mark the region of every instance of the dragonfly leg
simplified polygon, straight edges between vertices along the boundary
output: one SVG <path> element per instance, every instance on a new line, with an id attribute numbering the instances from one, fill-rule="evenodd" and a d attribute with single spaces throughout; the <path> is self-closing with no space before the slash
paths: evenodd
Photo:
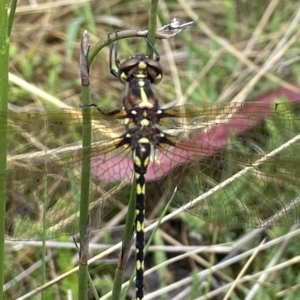
<path id="1" fill-rule="evenodd" d="M 152 49 L 155 54 L 156 58 L 155 56 L 155 61 L 159 62 L 158 61 L 160 60 L 160 56 L 157 50 L 154 45 L 150 42 L 150 40 L 146 37 L 145 39 L 147 43 Z"/>
<path id="2" fill-rule="evenodd" d="M 110 117 L 123 117 L 124 115 L 124 110 L 122 109 L 118 109 L 118 108 L 112 111 L 108 112 L 104 112 L 97 104 L 93 103 L 92 104 L 86 105 L 80 105 L 80 108 L 84 108 L 82 109 L 88 108 L 95 107 L 102 115 Z"/>
<path id="3" fill-rule="evenodd" d="M 118 71 L 115 70 L 112 65 L 113 49 L 115 49 L 114 54 L 115 65 L 119 71 L 120 64 L 121 64 L 119 59 L 117 57 L 117 53 L 119 49 L 119 43 L 118 39 L 116 42 L 116 46 L 114 48 L 114 43 L 112 42 L 111 41 L 110 37 L 112 33 L 110 33 L 108 34 L 108 38 L 110 45 L 110 49 L 109 62 L 109 66 L 111 74 L 118 79 L 119 79 L 119 75 Z M 115 32 L 116 37 L 117 38 L 117 32 Z"/>

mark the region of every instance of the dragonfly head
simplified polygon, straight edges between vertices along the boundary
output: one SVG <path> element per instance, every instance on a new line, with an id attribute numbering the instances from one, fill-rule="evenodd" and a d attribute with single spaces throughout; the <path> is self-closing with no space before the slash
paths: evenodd
<path id="1" fill-rule="evenodd" d="M 130 58 L 121 63 L 120 67 L 118 72 L 120 81 L 123 83 L 129 83 L 137 77 L 140 81 L 145 80 L 143 81 L 149 80 L 151 84 L 157 84 L 162 80 L 163 74 L 162 68 L 159 62 L 144 55 L 137 55 Z"/>

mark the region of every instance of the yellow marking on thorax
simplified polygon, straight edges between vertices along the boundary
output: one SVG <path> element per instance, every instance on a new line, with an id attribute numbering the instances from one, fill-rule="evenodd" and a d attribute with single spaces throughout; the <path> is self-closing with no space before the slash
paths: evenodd
<path id="1" fill-rule="evenodd" d="M 145 144 L 149 144 L 150 142 L 148 138 L 144 137 L 143 137 L 139 139 L 138 142 L 138 143 L 143 144 L 141 143 Z"/>
<path id="2" fill-rule="evenodd" d="M 148 101 L 148 98 L 143 87 L 144 85 L 144 81 L 140 81 L 139 83 L 141 99 L 141 104 L 140 102 L 139 107 L 144 108 L 152 108 L 153 106 L 153 104 Z"/>
<path id="3" fill-rule="evenodd" d="M 148 126 L 150 122 L 149 121 L 148 119 L 142 119 L 140 123 L 142 126 Z"/>

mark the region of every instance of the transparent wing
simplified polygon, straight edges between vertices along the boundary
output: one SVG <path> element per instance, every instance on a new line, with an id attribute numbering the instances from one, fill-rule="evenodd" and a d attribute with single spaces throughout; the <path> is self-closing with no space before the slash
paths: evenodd
<path id="1" fill-rule="evenodd" d="M 194 129 L 184 130 L 177 139 L 179 149 L 168 150 L 167 159 L 174 161 L 173 154 L 180 162 L 180 167 L 172 169 L 171 174 L 169 172 L 169 181 L 178 182 L 178 190 L 174 200 L 177 205 L 186 206 L 186 210 L 210 222 L 226 226 L 251 227 L 256 227 L 278 225 L 285 225 L 290 223 L 299 222 L 300 211 L 299 202 L 299 171 L 300 155 L 299 151 L 300 141 L 300 103 L 248 103 L 241 105 L 230 105 L 219 110 L 216 106 L 206 110 L 216 116 L 212 122 L 210 113 L 202 113 L 199 117 L 187 118 L 187 124 Z M 154 166 L 154 172 L 158 173 L 161 168 Z M 185 115 L 179 112 L 184 109 L 178 108 L 178 115 Z M 196 116 L 198 108 L 192 107 Z M 185 133 L 189 138 L 185 139 Z"/>
<path id="2" fill-rule="evenodd" d="M 62 110 L 44 113 L 9 113 L 8 118 L 8 169 L 6 173 L 7 177 L 7 208 L 6 229 L 9 237 L 19 239 L 39 239 L 43 237 L 50 238 L 63 234 L 72 234 L 77 232 L 80 190 L 82 149 L 81 143 L 82 121 L 82 114 L 80 110 Z M 125 154 L 130 150 L 125 147 L 115 150 L 120 138 L 124 131 L 124 121 L 113 119 L 109 120 L 101 119 L 101 114 L 96 110 L 92 120 L 93 134 L 92 155 L 103 154 L 103 161 L 107 160 L 105 153 L 112 152 L 116 155 Z M 107 190 L 97 179 L 92 185 L 91 191 L 93 200 L 89 208 L 95 214 L 94 222 L 96 227 L 97 219 L 105 203 L 109 203 L 110 190 L 115 193 L 118 188 L 110 186 Z"/>
<path id="3" fill-rule="evenodd" d="M 158 187 L 162 187 L 161 195 L 171 186 L 178 188 L 173 202 L 177 205 L 207 221 L 227 226 L 254 227 L 289 224 L 299 221 L 299 171 L 300 155 L 299 151 L 300 141 L 300 102 L 292 103 L 253 103 L 206 106 L 208 107 L 189 106 L 172 108 L 165 111 L 170 117 L 163 120 L 162 125 L 175 146 L 161 145 L 156 151 L 146 176 L 148 181 L 159 181 Z M 98 171 L 93 173 L 103 180 L 107 180 L 106 174 L 100 166 Z M 110 165 L 114 165 L 114 160 L 110 157 Z M 113 178 L 118 176 L 114 173 L 110 173 Z"/>
<path id="4" fill-rule="evenodd" d="M 160 144 L 152 158 L 146 177 L 148 181 L 156 181 L 163 192 L 172 187 L 178 186 L 174 201 L 177 206 L 185 206 L 186 210 L 208 221 L 229 226 L 263 226 L 298 222 L 299 168 L 300 157 L 298 135 L 300 131 L 300 102 L 275 104 L 269 103 L 249 103 L 238 105 L 189 106 L 172 108 L 164 111 L 168 117 L 161 120 L 161 127 L 175 146 Z M 81 142 L 82 119 L 81 110 L 61 110 L 57 112 L 9 114 L 9 137 L 7 182 L 8 192 L 6 228 L 10 237 L 19 239 L 38 238 L 42 236 L 53 237 L 63 233 L 70 234 L 77 232 L 82 153 Z M 118 192 L 124 184 L 132 183 L 133 174 L 132 161 L 129 147 L 124 146 L 116 149 L 121 136 L 125 133 L 124 120 L 105 116 L 95 110 L 92 123 L 93 128 L 92 163 L 91 172 L 93 176 L 90 208 L 94 226 L 99 226 L 98 219 L 103 207 L 115 206 L 119 200 L 125 198 L 123 189 L 120 197 Z M 151 202 L 158 200 L 152 197 Z"/>

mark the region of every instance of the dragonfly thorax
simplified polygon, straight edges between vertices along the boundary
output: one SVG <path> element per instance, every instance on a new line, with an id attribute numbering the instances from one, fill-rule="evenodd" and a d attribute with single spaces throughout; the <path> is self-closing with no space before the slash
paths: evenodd
<path id="1" fill-rule="evenodd" d="M 126 94 L 123 100 L 123 104 L 127 112 L 131 111 L 131 110 L 140 108 L 141 109 L 147 108 L 149 109 L 154 108 L 158 108 L 158 100 L 152 89 L 151 82 L 147 79 L 142 80 L 138 78 L 135 78 L 128 83 L 128 89 Z"/>

